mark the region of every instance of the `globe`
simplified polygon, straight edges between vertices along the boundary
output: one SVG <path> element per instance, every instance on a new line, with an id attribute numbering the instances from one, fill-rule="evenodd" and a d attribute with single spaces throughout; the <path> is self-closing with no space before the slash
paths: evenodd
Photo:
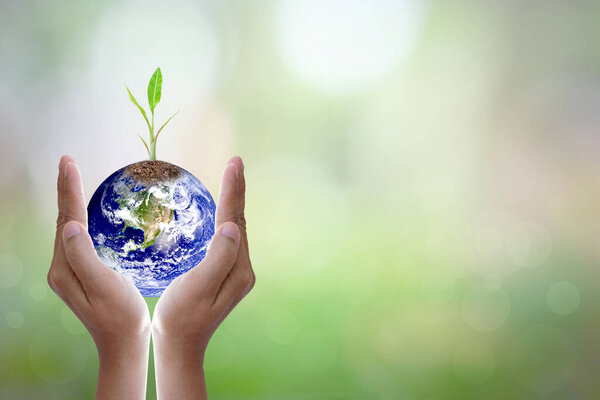
<path id="1" fill-rule="evenodd" d="M 215 230 L 215 203 L 209 192 L 201 182 L 190 173 L 179 167 L 163 161 L 145 161 L 129 165 L 113 173 L 97 188 L 88 205 L 88 230 L 98 255 L 105 264 L 129 278 L 145 297 L 159 297 L 173 279 L 194 267 L 203 259 Z"/>

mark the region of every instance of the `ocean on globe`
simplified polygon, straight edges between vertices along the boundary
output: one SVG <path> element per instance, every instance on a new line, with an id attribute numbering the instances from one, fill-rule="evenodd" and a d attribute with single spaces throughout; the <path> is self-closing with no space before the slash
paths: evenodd
<path id="1" fill-rule="evenodd" d="M 203 259 L 215 230 L 215 203 L 209 192 L 201 182 L 190 173 L 179 167 L 163 161 L 143 161 L 125 167 L 113 173 L 97 188 L 88 205 L 88 230 L 98 255 L 108 266 L 129 278 L 145 297 L 159 297 L 173 279 L 194 267 Z"/>

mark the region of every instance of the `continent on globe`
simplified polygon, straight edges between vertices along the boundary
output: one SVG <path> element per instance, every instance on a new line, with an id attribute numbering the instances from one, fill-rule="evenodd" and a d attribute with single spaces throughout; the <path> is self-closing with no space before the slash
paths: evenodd
<path id="1" fill-rule="evenodd" d="M 215 231 L 215 204 L 211 195 L 202 183 L 191 174 L 178 166 L 162 161 L 151 160 L 132 164 L 113 173 L 98 188 L 88 204 L 88 229 L 99 257 L 110 267 L 128 277 L 145 297 L 159 297 L 172 280 L 197 265 L 204 257 L 209 243 Z"/>

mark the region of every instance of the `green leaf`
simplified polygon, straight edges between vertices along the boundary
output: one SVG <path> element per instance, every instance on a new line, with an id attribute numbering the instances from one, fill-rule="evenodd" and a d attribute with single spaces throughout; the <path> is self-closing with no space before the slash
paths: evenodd
<path id="1" fill-rule="evenodd" d="M 127 86 L 125 85 L 126 88 L 129 95 L 129 97 L 133 104 L 136 105 L 142 114 L 150 130 L 150 124 L 144 109 L 140 106 L 135 98 Z"/>
<path id="2" fill-rule="evenodd" d="M 137 134 L 138 136 L 141 140 L 146 148 L 147 151 L 149 156 L 151 156 L 150 150 L 147 143 L 146 142 L 142 137 L 141 135 Z"/>
<path id="3" fill-rule="evenodd" d="M 156 106 L 160 101 L 161 97 L 162 81 L 162 74 L 160 68 L 157 68 L 152 76 L 148 85 L 148 101 L 151 112 L 154 114 L 154 110 Z"/>
<path id="4" fill-rule="evenodd" d="M 167 124 L 179 111 L 178 111 L 172 115 L 160 128 L 157 132 L 154 138 L 154 140 L 155 142 L 158 136 L 162 130 Z"/>

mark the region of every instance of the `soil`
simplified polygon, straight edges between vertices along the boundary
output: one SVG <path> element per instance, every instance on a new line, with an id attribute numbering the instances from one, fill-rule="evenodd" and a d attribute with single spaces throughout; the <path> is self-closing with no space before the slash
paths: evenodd
<path id="1" fill-rule="evenodd" d="M 147 161 L 137 162 L 126 167 L 126 172 L 139 182 L 148 183 L 154 183 L 170 181 L 180 176 L 181 174 L 181 168 L 177 166 L 164 161 L 151 161 Z"/>

